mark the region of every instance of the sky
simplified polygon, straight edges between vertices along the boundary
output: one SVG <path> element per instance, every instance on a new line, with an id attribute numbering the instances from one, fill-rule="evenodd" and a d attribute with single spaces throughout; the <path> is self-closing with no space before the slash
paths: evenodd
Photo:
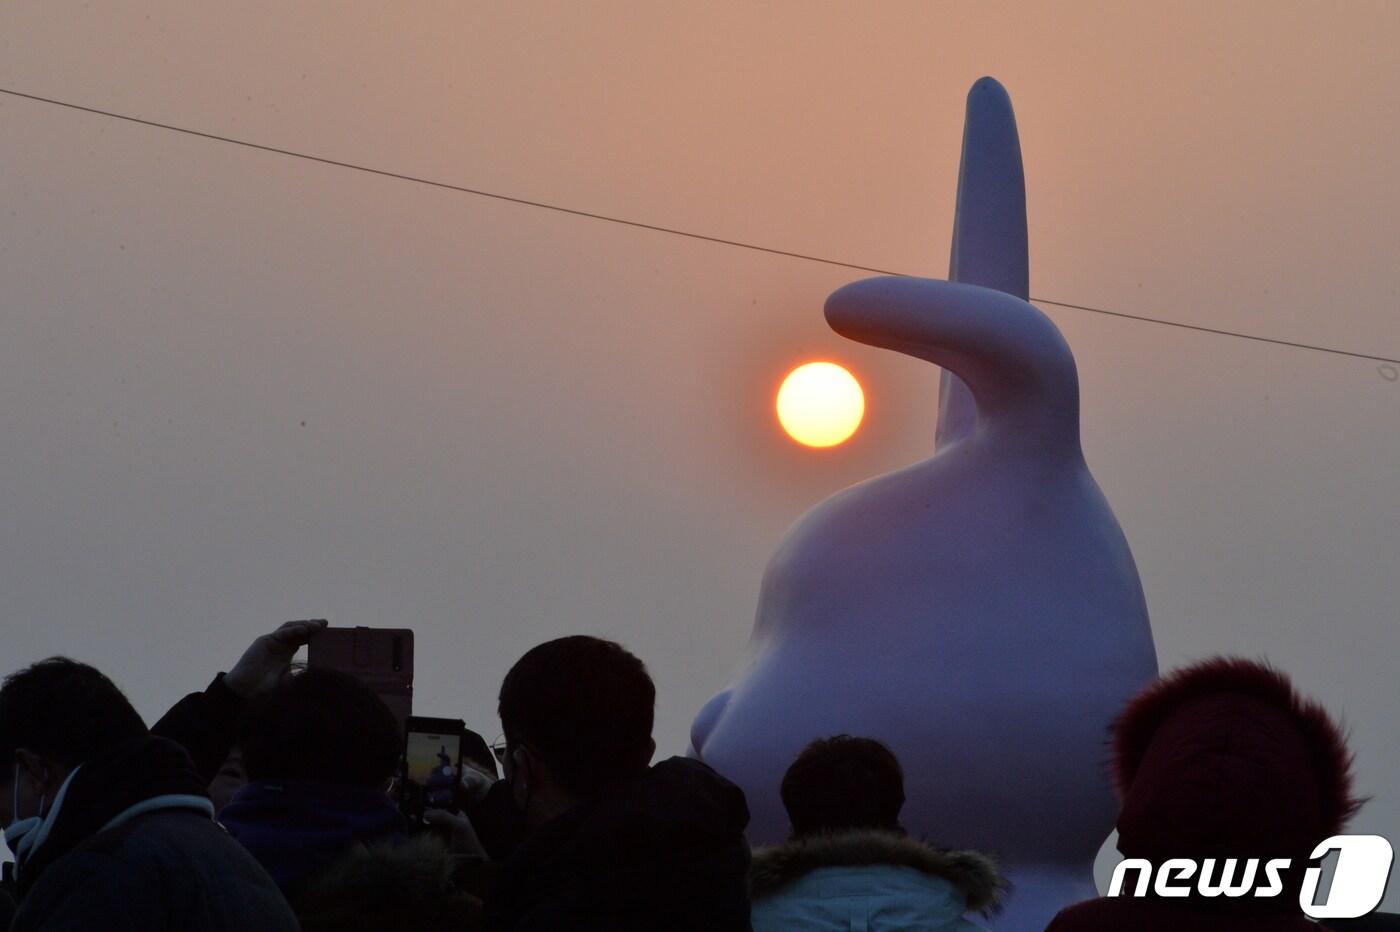
<path id="1" fill-rule="evenodd" d="M 415 629 L 418 712 L 461 717 L 491 739 L 496 691 L 508 665 L 537 641 L 579 631 L 620 639 L 648 663 L 658 683 L 657 741 L 663 752 L 682 752 L 691 716 L 733 673 L 747 643 L 762 569 L 789 524 L 836 489 L 931 455 L 938 371 L 913 359 L 841 341 L 822 321 L 824 296 L 862 272 L 547 211 L 249 149 L 0 94 L 0 436 L 0 608 L 5 670 L 60 652 L 101 665 L 149 719 L 232 663 L 252 638 L 290 617 Z M 946 274 L 965 92 L 984 73 L 1002 80 L 1016 105 L 1027 175 L 1032 296 L 1383 357 L 1400 358 L 1400 180 L 1400 7 L 1394 4 L 796 3 L 75 3 L 9 4 L 0 22 L 0 87 L 437 181 L 846 262 L 933 276 Z M 1395 676 L 1400 648 L 1400 366 L 1042 305 L 1072 345 L 1080 368 L 1085 453 L 1137 556 L 1163 669 L 1218 652 L 1269 658 L 1348 722 L 1367 806 L 1353 828 L 1400 840 Z M 851 442 L 826 452 L 796 447 L 775 425 L 772 396 L 789 368 L 814 357 L 845 363 L 867 388 L 867 420 Z"/>

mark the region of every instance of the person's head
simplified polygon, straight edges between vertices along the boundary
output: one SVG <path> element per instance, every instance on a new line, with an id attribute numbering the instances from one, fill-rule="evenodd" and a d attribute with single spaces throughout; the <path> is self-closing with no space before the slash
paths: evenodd
<path id="1" fill-rule="evenodd" d="M 781 783 L 781 798 L 788 814 L 793 837 L 862 829 L 900 831 L 899 814 L 905 801 L 902 769 L 897 758 L 887 747 L 878 741 L 843 734 L 811 742 L 789 767 Z"/>
<path id="2" fill-rule="evenodd" d="M 252 700 L 240 720 L 236 740 L 249 781 L 293 780 L 384 788 L 396 770 L 402 746 L 398 724 L 389 708 L 376 693 L 351 674 L 327 669 L 312 668 L 284 678 L 277 686 Z"/>
<path id="3" fill-rule="evenodd" d="M 617 643 L 587 636 L 572 636 L 549 641 L 528 651 L 509 671 L 500 689 L 498 711 L 508 749 L 505 764 L 518 801 L 528 817 L 537 820 L 579 801 L 595 797 L 608 786 L 645 771 L 656 748 L 651 735 L 656 689 L 643 663 Z"/>
<path id="4" fill-rule="evenodd" d="M 1290 857 L 1300 866 L 1317 843 L 1341 831 L 1363 802 L 1355 793 L 1351 756 L 1342 726 L 1323 706 L 1299 692 L 1286 674 L 1264 662 L 1229 656 L 1208 659 L 1162 675 L 1131 700 L 1113 725 L 1114 777 L 1122 802 L 1118 822 L 1118 849 L 1126 856 L 1156 860 L 1171 857 Z"/>
<path id="5" fill-rule="evenodd" d="M 119 689 L 96 668 L 67 658 L 53 657 L 11 674 L 0 687 L 0 819 L 5 823 L 39 814 L 40 809 L 52 802 L 58 789 L 74 767 L 148 735 L 144 722 Z"/>

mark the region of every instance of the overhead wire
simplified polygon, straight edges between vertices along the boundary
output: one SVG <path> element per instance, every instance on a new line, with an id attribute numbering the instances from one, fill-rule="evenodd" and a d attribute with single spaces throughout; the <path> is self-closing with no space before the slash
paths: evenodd
<path id="1" fill-rule="evenodd" d="M 913 277 L 908 273 L 819 256 L 629 219 L 437 180 L 251 141 L 20 91 L 0 86 L 0 94 L 152 128 L 381 177 L 409 182 L 455 192 L 632 228 L 873 274 Z M 1242 332 L 1208 327 L 1172 320 L 1045 298 L 1031 297 L 1033 302 L 1112 317 L 1210 334 L 1400 366 L 1400 359 Z"/>

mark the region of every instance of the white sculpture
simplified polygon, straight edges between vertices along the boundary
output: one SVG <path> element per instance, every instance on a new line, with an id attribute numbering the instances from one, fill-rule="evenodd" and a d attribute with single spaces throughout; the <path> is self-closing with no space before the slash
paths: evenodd
<path id="1" fill-rule="evenodd" d="M 752 815 L 751 842 L 775 843 L 788 833 L 777 787 L 786 768 L 808 740 L 843 732 L 883 740 L 900 756 L 906 775 L 905 827 L 939 845 L 980 849 L 998 855 L 1015 888 L 992 928 L 1039 932 L 1062 906 L 1095 895 L 1091 864 L 1118 811 L 1105 770 L 1107 727 L 1123 705 L 1157 670 L 1142 589 L 1127 542 L 1083 459 L 1080 443 L 1077 373 L 1071 351 L 1052 322 L 1028 302 L 1025 196 L 1019 144 L 1009 98 L 999 83 L 984 77 L 969 93 L 949 281 L 890 277 L 863 280 L 839 289 L 826 301 L 826 320 L 845 337 L 909 354 L 943 367 L 935 456 L 844 490 L 807 512 L 787 534 L 765 571 L 747 663 L 731 686 L 704 706 L 692 728 L 692 752 L 746 789 Z"/>

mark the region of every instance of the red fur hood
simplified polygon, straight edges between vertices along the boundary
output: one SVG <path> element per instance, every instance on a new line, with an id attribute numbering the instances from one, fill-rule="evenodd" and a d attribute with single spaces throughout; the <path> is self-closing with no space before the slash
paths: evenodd
<path id="1" fill-rule="evenodd" d="M 1148 687 L 1133 700 L 1113 726 L 1114 775 L 1123 804 L 1119 820 L 1119 849 L 1125 856 L 1157 860 L 1168 857 L 1248 856 L 1306 858 L 1317 842 L 1340 831 L 1362 802 L 1353 795 L 1350 758 L 1341 729 L 1320 705 L 1299 695 L 1285 675 L 1264 663 L 1237 658 L 1216 658 L 1173 672 Z"/>

